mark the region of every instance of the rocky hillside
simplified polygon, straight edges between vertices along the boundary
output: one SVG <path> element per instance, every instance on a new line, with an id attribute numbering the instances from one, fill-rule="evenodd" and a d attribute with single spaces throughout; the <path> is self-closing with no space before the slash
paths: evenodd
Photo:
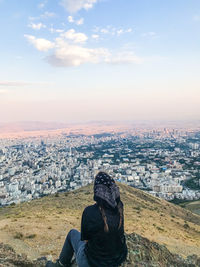
<path id="1" fill-rule="evenodd" d="M 2 243 L 0 243 L 0 266 L 13 267 L 13 266 L 28 267 L 40 267 L 45 266 L 45 260 L 36 260 L 34 261 L 28 260 L 26 255 L 22 255 L 16 254 L 16 253 L 13 248 L 12 249 L 9 245 L 5 245 Z"/>
<path id="2" fill-rule="evenodd" d="M 81 214 L 87 205 L 93 204 L 93 190 L 92 185 L 81 188 L 73 192 L 61 193 L 45 197 L 40 199 L 14 206 L 0 208 L 0 242 L 7 244 L 14 248 L 17 254 L 25 254 L 32 260 L 40 257 L 52 255 L 53 259 L 57 258 L 61 249 L 67 233 L 72 228 L 80 229 Z M 172 253 L 178 254 L 184 257 L 193 254 L 200 256 L 200 216 L 196 215 L 189 211 L 160 199 L 154 197 L 142 191 L 120 184 L 121 197 L 124 203 L 125 209 L 125 229 L 126 233 L 133 237 L 132 233 L 142 236 L 153 242 L 163 245 Z"/>
<path id="3" fill-rule="evenodd" d="M 200 266 L 200 259 L 196 255 L 188 256 L 187 259 L 184 259 L 178 255 L 170 253 L 166 247 L 155 242 L 151 242 L 147 239 L 142 237 L 134 233 L 126 236 L 128 248 L 129 253 L 126 261 L 121 267 L 166 267 L 171 266 L 176 267 L 196 267 Z M 15 252 L 10 246 L 0 243 L 0 266 L 15 267 L 13 266 L 30 267 L 40 267 L 45 266 L 47 261 L 44 257 L 33 261 L 27 259 L 27 256 L 23 255 L 19 255 L 15 253 Z M 78 266 L 74 263 L 72 267 L 76 267 Z"/>

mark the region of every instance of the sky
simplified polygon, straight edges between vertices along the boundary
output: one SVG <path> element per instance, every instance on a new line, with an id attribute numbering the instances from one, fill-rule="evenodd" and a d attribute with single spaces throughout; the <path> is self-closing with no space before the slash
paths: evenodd
<path id="1" fill-rule="evenodd" d="M 122 121 L 133 120 L 200 120 L 200 0 L 169 0 L 165 1 L 155 0 L 34 0 L 0 0 L 0 122 L 23 121 L 43 121 L 76 122 L 99 120 L 118 120 Z"/>

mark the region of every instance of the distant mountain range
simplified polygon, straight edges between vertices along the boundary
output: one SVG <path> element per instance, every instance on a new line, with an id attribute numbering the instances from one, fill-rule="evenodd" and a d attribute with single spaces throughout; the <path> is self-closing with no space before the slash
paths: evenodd
<path id="1" fill-rule="evenodd" d="M 63 135 L 91 135 L 107 133 L 123 133 L 125 132 L 134 133 L 134 131 L 150 130 L 151 131 L 157 129 L 162 131 L 165 128 L 169 129 L 192 130 L 200 130 L 200 122 L 170 122 L 159 122 L 137 121 L 133 122 L 127 121 L 94 121 L 74 123 L 51 122 L 29 121 L 23 121 L 25 122 L 4 123 L 0 123 L 0 139 L 9 138 L 23 138 L 38 137 L 43 138 L 52 136 Z"/>
<path id="2" fill-rule="evenodd" d="M 192 127 L 197 126 L 195 127 L 200 127 L 200 121 L 191 122 L 175 121 L 162 122 L 160 121 L 124 121 L 95 121 L 81 122 L 73 123 L 53 122 L 31 121 L 22 121 L 18 122 L 13 122 L 1 123 L 0 121 L 0 134 L 2 133 L 25 132 L 34 131 L 38 131 L 55 130 L 67 128 L 76 128 L 81 127 L 81 128 L 90 126 L 91 127 L 103 127 L 108 128 L 114 126 L 114 128 L 118 128 L 120 127 L 128 129 L 135 127 L 144 128 L 146 127 L 149 128 L 155 127 L 153 128 L 160 127 L 167 127 L 171 128 L 176 127 L 176 128 L 183 127 Z"/>
<path id="3" fill-rule="evenodd" d="M 46 122 L 41 122 L 37 121 L 33 122 L 27 122 L 4 123 L 0 123 L 0 138 L 16 138 L 38 136 L 45 136 L 61 134 L 84 134 L 88 135 L 93 134 L 97 134 L 107 132 L 118 132 L 122 130 L 130 129 L 130 125 L 123 123 L 117 122 L 93 121 L 81 123 L 68 123 Z"/>
<path id="4" fill-rule="evenodd" d="M 68 125 L 63 123 L 51 122 L 47 122 L 33 121 L 31 122 L 28 121 L 24 122 L 6 123 L 0 123 L 0 133 L 7 132 L 15 132 L 32 131 L 36 131 L 49 130 L 53 130 L 65 128 L 70 125 Z"/>

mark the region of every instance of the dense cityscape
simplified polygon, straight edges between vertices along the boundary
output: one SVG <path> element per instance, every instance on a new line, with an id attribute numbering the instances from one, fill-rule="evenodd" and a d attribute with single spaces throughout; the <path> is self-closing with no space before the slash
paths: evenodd
<path id="1" fill-rule="evenodd" d="M 117 133 L 105 133 L 90 135 L 60 135 L 55 137 L 41 138 L 4 139 L 0 140 L 0 206 L 27 201 L 47 195 L 62 191 L 67 191 L 77 189 L 92 182 L 96 173 L 100 170 L 104 170 L 114 177 L 119 182 L 144 190 L 153 195 L 169 200 L 179 199 L 184 200 L 193 200 L 200 199 L 200 131 L 171 129 L 163 128 L 163 129 L 132 131 Z"/>

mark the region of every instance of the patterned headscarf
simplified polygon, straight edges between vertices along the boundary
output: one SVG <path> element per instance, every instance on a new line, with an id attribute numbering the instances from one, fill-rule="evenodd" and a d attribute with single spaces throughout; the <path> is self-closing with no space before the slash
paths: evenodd
<path id="1" fill-rule="evenodd" d="M 115 183 L 114 179 L 104 172 L 100 172 L 96 175 L 95 179 L 94 188 L 94 200 L 98 202 L 99 200 L 99 199 L 104 201 L 110 206 L 113 208 L 116 208 L 118 203 L 120 199 L 120 195 L 118 186 Z"/>

